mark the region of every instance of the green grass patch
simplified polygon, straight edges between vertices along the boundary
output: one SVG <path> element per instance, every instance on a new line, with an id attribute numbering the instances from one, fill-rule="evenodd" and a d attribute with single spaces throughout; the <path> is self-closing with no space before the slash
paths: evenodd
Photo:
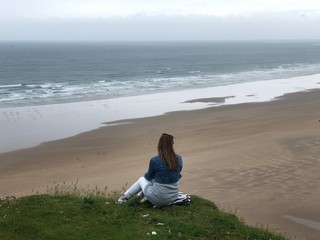
<path id="1" fill-rule="evenodd" d="M 48 194 L 46 195 L 35 195 L 24 197 L 11 201 L 0 201 L 0 240 L 13 239 L 34 240 L 38 239 L 53 240 L 92 239 L 96 240 L 103 239 L 140 239 L 196 239 L 255 240 L 282 240 L 286 238 L 272 233 L 266 229 L 250 227 L 234 215 L 218 210 L 214 203 L 193 195 L 189 206 L 171 206 L 158 209 L 153 207 L 149 202 L 140 203 L 139 199 L 133 199 L 125 204 L 115 204 L 117 194 L 107 196 L 93 195 L 83 196 L 72 194 Z"/>

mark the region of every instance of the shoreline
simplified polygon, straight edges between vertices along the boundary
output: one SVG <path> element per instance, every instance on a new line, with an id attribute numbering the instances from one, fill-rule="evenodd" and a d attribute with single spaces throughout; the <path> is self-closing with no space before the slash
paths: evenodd
<path id="1" fill-rule="evenodd" d="M 167 92 L 127 97 L 81 102 L 73 102 L 61 104 L 40 105 L 8 108 L 0 108 L 0 133 L 7 138 L 0 142 L 0 153 L 8 152 L 39 145 L 41 143 L 74 136 L 91 130 L 121 122 L 147 117 L 159 116 L 178 111 L 190 111 L 214 107 L 246 103 L 263 102 L 272 101 L 276 98 L 286 94 L 320 88 L 320 74 L 299 77 L 294 77 L 286 79 L 277 79 L 265 81 L 252 82 L 223 86 L 171 92 Z M 32 138 L 30 138 L 30 132 L 32 132 Z"/>
<path id="2" fill-rule="evenodd" d="M 199 195 L 213 201 L 221 208 L 233 212 L 251 225 L 260 225 L 281 233 L 286 233 L 294 239 L 319 239 L 320 231 L 292 221 L 285 216 L 319 221 L 318 204 L 320 190 L 318 174 L 320 154 L 318 147 L 320 143 L 319 131 L 320 89 L 304 92 L 292 93 L 268 102 L 227 105 L 190 111 L 177 111 L 158 116 L 130 120 L 130 124 L 117 125 L 104 127 L 64 139 L 44 143 L 36 147 L 0 154 L 0 195 L 10 195 L 23 196 L 38 192 L 45 193 L 47 188 L 62 182 L 70 183 L 78 181 L 79 186 L 103 188 L 107 185 L 109 190 L 120 189 L 128 183 L 130 184 L 145 172 L 149 160 L 156 152 L 156 146 L 158 138 L 162 132 L 169 132 L 175 136 L 175 150 L 184 158 L 184 168 L 182 174 L 181 191 Z"/>

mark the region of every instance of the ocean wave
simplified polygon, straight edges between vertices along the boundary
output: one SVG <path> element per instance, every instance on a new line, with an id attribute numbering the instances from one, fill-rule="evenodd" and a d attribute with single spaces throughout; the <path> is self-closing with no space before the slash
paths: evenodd
<path id="1" fill-rule="evenodd" d="M 108 81 L 108 79 L 87 82 L 65 82 L 34 84 L 14 84 L 0 85 L 0 107 L 42 104 L 47 104 L 61 102 L 78 101 L 120 97 L 125 96 L 159 92 L 172 91 L 196 88 L 222 86 L 248 82 L 268 80 L 315 74 L 320 72 L 320 64 L 294 63 L 296 64 L 285 64 L 279 65 L 273 68 L 263 67 L 248 71 L 242 71 L 223 74 L 203 74 L 199 71 L 195 70 L 189 71 L 183 76 L 162 77 L 158 76 L 144 78 L 114 79 Z"/>
<path id="2" fill-rule="evenodd" d="M 21 84 L 7 84 L 5 85 L 0 85 L 0 88 L 13 88 L 20 87 L 23 85 Z"/>

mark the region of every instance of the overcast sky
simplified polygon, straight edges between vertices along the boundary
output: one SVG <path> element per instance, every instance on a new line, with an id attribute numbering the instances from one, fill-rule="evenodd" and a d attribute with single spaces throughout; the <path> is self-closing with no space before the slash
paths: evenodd
<path id="1" fill-rule="evenodd" d="M 0 40 L 4 41 L 25 40 L 96 40 L 100 41 L 151 40 L 256 40 L 269 39 L 273 40 L 296 39 L 320 39 L 320 0 L 314 0 L 224 0 L 110 0 L 5 0 L 0 0 Z"/>

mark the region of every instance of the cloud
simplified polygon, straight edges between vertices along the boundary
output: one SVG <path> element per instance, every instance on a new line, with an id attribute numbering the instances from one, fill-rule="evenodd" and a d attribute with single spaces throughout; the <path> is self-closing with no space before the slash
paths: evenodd
<path id="1" fill-rule="evenodd" d="M 184 16 L 174 15 L 159 15 L 151 16 L 143 12 L 125 17 L 91 18 L 76 18 L 72 19 L 52 18 L 39 21 L 36 19 L 7 21 L 0 21 L 0 27 L 2 30 L 0 40 L 34 40 L 57 41 L 132 41 L 141 40 L 145 41 L 178 40 L 251 40 L 274 39 L 278 40 L 285 39 L 320 39 L 320 33 L 317 29 L 320 21 L 320 14 L 316 11 L 288 11 L 279 13 L 262 12 L 246 16 L 232 16 L 224 17 L 197 15 L 188 15 Z"/>
<path id="2" fill-rule="evenodd" d="M 59 18 L 71 19 L 74 18 L 89 18 L 98 17 L 105 18 L 115 16 L 120 16 L 124 17 L 137 14 L 143 12 L 150 16 L 163 15 L 178 16 L 195 15 L 227 16 L 238 15 L 248 15 L 257 13 L 262 11 L 273 12 L 282 12 L 296 10 L 309 10 L 320 11 L 320 6 L 317 0 L 279 0 L 254 0 L 256 1 L 248 0 L 163 0 L 159 1 L 153 0 L 107 0 L 109 1 L 101 0 L 27 0 L 11 0 L 1 2 L 0 15 L 0 19 L 23 19 L 27 18 L 36 19 Z"/>

